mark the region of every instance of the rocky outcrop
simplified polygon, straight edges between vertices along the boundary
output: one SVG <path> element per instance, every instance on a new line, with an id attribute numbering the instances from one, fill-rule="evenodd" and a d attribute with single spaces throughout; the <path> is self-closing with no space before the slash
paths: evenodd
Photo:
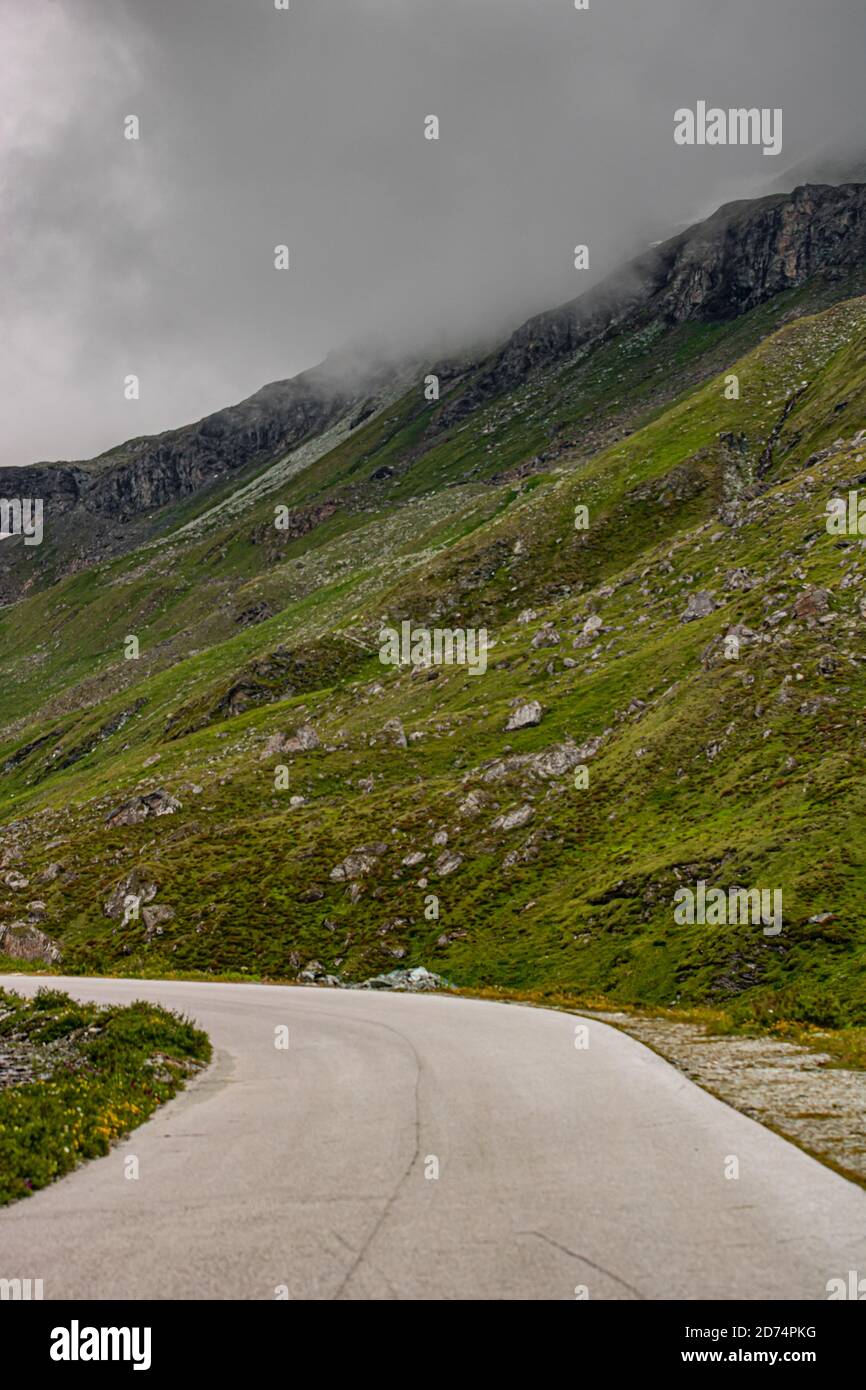
<path id="1" fill-rule="evenodd" d="M 103 905 L 104 914 L 113 919 L 125 918 L 131 907 L 150 902 L 154 899 L 158 891 L 158 884 L 147 880 L 137 869 L 133 869 L 115 885 Z"/>
<path id="2" fill-rule="evenodd" d="M 0 926 L 0 953 L 12 958 L 30 961 L 40 961 L 49 965 L 57 963 L 61 958 L 61 950 L 58 944 L 37 927 L 25 922 L 14 922 L 5 926 Z"/>
<path id="3" fill-rule="evenodd" d="M 838 186 L 804 185 L 787 194 L 728 204 L 704 221 L 642 255 L 625 270 L 574 301 L 530 319 L 513 334 L 501 351 L 484 365 L 467 390 L 446 403 L 438 417 L 439 428 L 450 427 L 488 401 L 518 385 L 531 371 L 573 353 L 590 351 L 616 331 L 655 322 L 669 327 L 688 320 L 725 321 L 747 312 L 778 293 L 796 287 L 820 271 L 853 269 L 866 264 L 866 184 L 849 183 Z"/>
<path id="4" fill-rule="evenodd" d="M 152 938 L 163 934 L 164 924 L 173 920 L 175 915 L 174 910 L 167 904 L 156 904 L 149 907 L 144 907 L 141 912 L 141 916 L 145 930 L 145 940 L 149 942 Z"/>
<path id="5" fill-rule="evenodd" d="M 154 436 L 134 439 L 88 462 L 64 464 L 47 464 L 0 469 L 0 496 L 42 496 L 53 517 L 77 507 L 85 512 L 127 521 L 138 513 L 149 511 L 193 493 L 208 482 L 279 448 L 289 448 L 321 429 L 342 413 L 351 397 L 317 379 L 315 373 L 307 373 L 295 379 L 270 384 L 241 403 L 215 413 L 194 424 Z"/>
<path id="6" fill-rule="evenodd" d="M 371 977 L 359 983 L 344 980 L 338 975 L 326 972 L 320 961 L 312 960 L 298 973 L 298 982 L 354 990 L 389 990 L 399 992 L 427 992 L 450 988 L 449 981 L 422 966 L 398 969 Z"/>
<path id="7" fill-rule="evenodd" d="M 45 533 L 54 545 L 25 547 L 19 537 L 6 541 L 0 551 L 0 603 L 14 601 L 38 565 L 49 579 L 129 547 L 144 536 L 129 525 L 230 475 L 292 449 L 331 426 L 347 412 L 353 412 L 394 375 L 394 368 L 373 366 L 362 378 L 327 362 L 295 378 L 269 384 L 245 400 L 190 425 L 157 435 L 135 438 L 89 461 L 0 468 L 0 497 L 31 497 L 43 500 Z"/>
<path id="8" fill-rule="evenodd" d="M 108 813 L 105 818 L 105 826 L 112 827 L 134 825 L 152 816 L 161 816 L 174 813 L 181 808 L 181 803 L 175 798 L 161 789 L 156 789 L 151 792 L 133 797 Z"/>
<path id="9" fill-rule="evenodd" d="M 391 990 L 399 992 L 427 992 L 450 987 L 447 980 L 421 966 L 408 969 L 399 969 L 372 977 L 358 985 L 351 985 L 347 987 L 371 990 Z"/>

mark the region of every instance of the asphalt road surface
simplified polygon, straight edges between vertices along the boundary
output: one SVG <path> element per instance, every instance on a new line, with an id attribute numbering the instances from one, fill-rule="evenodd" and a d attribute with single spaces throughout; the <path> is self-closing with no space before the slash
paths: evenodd
<path id="1" fill-rule="evenodd" d="M 110 1154 L 0 1212 L 0 1277 L 43 1278 L 45 1298 L 444 1299 L 825 1299 L 827 1280 L 866 1270 L 866 1193 L 694 1085 L 658 1056 L 608 1025 L 554 1011 L 449 997 L 270 986 L 74 979 L 50 981 L 79 998 L 116 1003 L 146 998 L 187 1013 L 209 1032 L 215 1048 L 215 1063 Z M 6 975 L 2 984 L 31 994 L 41 981 Z M 139 1159 L 139 1179 L 124 1177 L 126 1157 Z M 276 1028 L 289 1027 L 289 1049 L 275 1047 Z M 587 1027 L 589 1046 L 575 1047 L 575 1027 Z"/>

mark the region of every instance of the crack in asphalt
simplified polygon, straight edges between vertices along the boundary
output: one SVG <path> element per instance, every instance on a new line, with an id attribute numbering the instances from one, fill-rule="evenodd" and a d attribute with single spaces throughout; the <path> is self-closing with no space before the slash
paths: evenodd
<path id="1" fill-rule="evenodd" d="M 635 1295 L 638 1300 L 645 1301 L 643 1294 L 611 1271 L 591 1260 L 586 1256 L 572 1250 L 553 1239 L 543 1232 L 531 1230 L 519 1232 L 520 1235 L 529 1235 L 540 1239 L 570 1256 L 586 1264 L 598 1272 L 609 1278 L 619 1285 Z"/>
<path id="2" fill-rule="evenodd" d="M 365 1258 L 372 1244 L 382 1229 L 402 1190 L 417 1162 L 420 1154 L 420 1086 L 422 1074 L 422 1064 L 416 1048 L 404 1034 L 389 1025 L 376 1022 L 373 1026 L 394 1034 L 410 1051 L 415 1063 L 416 1071 L 413 1095 L 414 1111 L 414 1150 L 408 1163 L 396 1183 L 369 1235 L 363 1242 L 356 1257 L 332 1296 L 331 1301 L 338 1301 Z M 362 1020 L 369 1026 L 371 1020 Z"/>

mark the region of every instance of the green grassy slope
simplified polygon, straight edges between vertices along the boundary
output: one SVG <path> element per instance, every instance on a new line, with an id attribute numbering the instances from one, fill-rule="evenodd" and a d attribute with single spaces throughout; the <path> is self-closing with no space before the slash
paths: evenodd
<path id="1" fill-rule="evenodd" d="M 292 977 L 312 959 L 348 978 L 421 963 L 464 985 L 586 992 L 654 1004 L 719 1002 L 751 1018 L 783 1015 L 828 1026 L 865 1023 L 861 719 L 864 693 L 861 601 L 866 563 L 860 541 L 826 534 L 825 501 L 866 473 L 858 432 L 866 423 L 866 299 L 820 308 L 824 288 L 811 285 L 729 325 L 699 325 L 610 343 L 586 363 L 567 362 L 442 434 L 419 386 L 295 475 L 263 470 L 251 491 L 218 511 L 191 507 L 163 539 L 27 598 L 0 614 L 5 666 L 0 702 L 5 877 L 0 924 L 31 920 L 61 945 L 65 970 L 245 971 Z M 455 667 L 413 673 L 380 665 L 376 638 L 382 618 L 489 628 L 489 670 L 479 677 Z M 769 938 L 756 926 L 675 925 L 673 891 L 702 877 L 716 886 L 761 886 L 784 891 L 784 931 Z M 104 817 L 126 797 L 160 788 L 181 803 L 175 813 L 110 828 Z M 168 910 L 149 924 L 110 908 L 119 885 Z M 540 724 L 506 732 L 514 700 L 540 700 Z M 273 742 L 311 722 L 320 746 L 294 753 Z M 736 623 L 748 628 L 737 660 L 726 659 L 720 638 Z M 681 622 L 689 597 L 704 592 L 717 606 L 695 621 Z M 298 534 L 273 528 L 275 504 L 289 506 Z M 140 659 L 123 658 L 126 635 L 138 635 Z M 589 528 L 574 529 L 575 507 L 589 508 Z M 587 765 L 589 786 L 575 786 L 574 763 Z M 738 400 L 724 393 L 731 371 L 740 379 Z M 346 879 L 333 868 L 360 849 Z M 534 457 L 528 476 L 501 476 Z"/>

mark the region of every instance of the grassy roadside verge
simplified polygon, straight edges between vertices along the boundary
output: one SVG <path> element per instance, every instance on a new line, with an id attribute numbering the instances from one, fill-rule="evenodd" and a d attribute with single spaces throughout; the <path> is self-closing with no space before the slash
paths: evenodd
<path id="1" fill-rule="evenodd" d="M 782 1017 L 771 1020 L 768 1016 L 758 1019 L 754 1015 L 705 1006 L 678 1009 L 626 1003 L 600 995 L 574 995 L 556 992 L 491 988 L 461 991 L 476 998 L 528 1004 L 565 1011 L 597 1013 L 609 1012 L 635 1019 L 658 1019 L 674 1024 L 691 1024 L 705 1028 L 709 1037 L 763 1038 L 788 1043 L 830 1055 L 835 1066 L 851 1070 L 866 1070 L 866 1027 L 856 1027 L 829 1029 Z"/>
<path id="2" fill-rule="evenodd" d="M 31 1000 L 0 988 L 0 1206 L 23 1197 L 72 1170 L 83 1160 L 106 1154 L 112 1142 L 145 1121 L 160 1104 L 174 1096 L 187 1078 L 210 1060 L 211 1048 L 207 1035 L 181 1016 L 142 1000 L 127 1006 L 103 1006 L 75 1001 L 59 990 L 44 988 Z M 24 1078 L 2 1086 L 4 1059 L 8 1078 L 13 1068 Z"/>

